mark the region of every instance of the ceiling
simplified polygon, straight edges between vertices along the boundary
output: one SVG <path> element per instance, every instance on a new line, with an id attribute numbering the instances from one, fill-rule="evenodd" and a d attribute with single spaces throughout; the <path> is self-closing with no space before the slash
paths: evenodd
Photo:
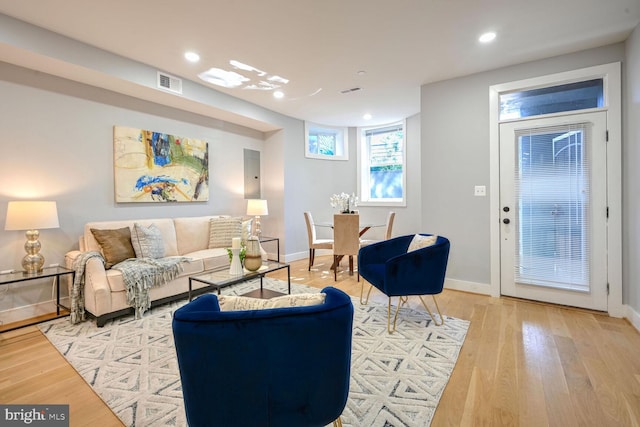
<path id="1" fill-rule="evenodd" d="M 623 41 L 640 21 L 640 0 L 354 0 L 255 0 L 233 1 L 209 0 L 116 0 L 102 1 L 80 0 L 0 0 L 0 13 L 146 64 L 181 78 L 194 81 L 211 88 L 289 116 L 326 125 L 361 126 L 388 123 L 416 114 L 420 109 L 420 85 Z M 275 100 L 272 90 L 226 89 L 200 80 L 198 74 L 213 67 L 249 76 L 251 84 L 273 75 L 290 80 L 280 88 L 286 96 Z M 267 75 L 261 78 L 256 71 L 237 70 L 229 64 L 233 60 L 253 66 Z M 497 38 L 490 44 L 480 44 L 477 37 L 487 31 L 497 32 Z M 189 50 L 197 52 L 201 59 L 195 64 L 186 61 L 182 55 Z M 3 56 L 0 45 L 0 60 L 11 62 L 10 55 Z M 368 121 L 362 117 L 366 112 L 373 116 Z M 344 94 L 340 91 L 361 88 Z"/>

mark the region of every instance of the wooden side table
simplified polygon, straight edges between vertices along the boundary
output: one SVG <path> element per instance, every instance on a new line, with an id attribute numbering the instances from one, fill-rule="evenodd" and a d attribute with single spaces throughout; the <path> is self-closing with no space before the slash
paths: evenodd
<path id="1" fill-rule="evenodd" d="M 10 273 L 0 274 L 0 286 L 12 284 L 23 284 L 29 281 L 41 279 L 52 278 L 56 287 L 56 312 L 55 316 L 40 320 L 35 321 L 10 328 L 4 329 L 0 325 L 0 333 L 9 331 L 23 327 L 62 317 L 69 315 L 69 308 L 60 304 L 60 278 L 63 276 L 70 276 L 72 281 L 75 279 L 75 271 L 64 267 L 57 266 L 55 267 L 49 267 L 45 268 L 40 272 L 33 274 L 29 274 L 23 271 L 17 271 Z M 61 314 L 61 308 L 67 312 Z"/>

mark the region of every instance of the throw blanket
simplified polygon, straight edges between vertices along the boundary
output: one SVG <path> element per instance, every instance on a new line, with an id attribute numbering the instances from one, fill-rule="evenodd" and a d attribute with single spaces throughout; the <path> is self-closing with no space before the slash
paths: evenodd
<path id="1" fill-rule="evenodd" d="M 75 271 L 74 281 L 71 289 L 70 296 L 71 301 L 70 306 L 70 323 L 75 324 L 85 320 L 84 292 L 85 278 L 85 266 L 88 261 L 93 258 L 99 258 L 104 265 L 104 259 L 101 253 L 96 251 L 82 252 L 73 262 L 73 268 Z"/>
<path id="2" fill-rule="evenodd" d="M 111 268 L 122 271 L 123 281 L 127 291 L 127 301 L 129 305 L 135 309 L 135 318 L 140 319 L 143 313 L 150 308 L 151 304 L 149 293 L 151 287 L 162 285 L 172 280 L 182 272 L 182 267 L 181 263 L 189 258 L 180 257 L 154 259 L 152 258 L 130 258 L 115 265 Z"/>

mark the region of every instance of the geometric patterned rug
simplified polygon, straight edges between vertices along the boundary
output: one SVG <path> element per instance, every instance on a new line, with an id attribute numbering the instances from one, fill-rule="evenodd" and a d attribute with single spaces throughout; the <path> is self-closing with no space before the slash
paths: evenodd
<path id="1" fill-rule="evenodd" d="M 371 302 L 364 307 L 354 298 L 354 315 L 352 364 L 349 399 L 342 415 L 343 425 L 351 427 L 398 427 L 429 426 L 439 400 L 450 377 L 466 335 L 470 322 L 445 316 L 445 326 L 436 327 L 426 312 L 401 307 L 395 334 L 387 334 L 387 306 Z M 171 326 L 173 312 L 187 302 L 183 300 L 157 307 L 145 313 L 142 319 L 136 320 L 131 316 L 109 321 L 103 328 L 98 328 L 93 320 L 71 326 L 68 319 L 58 319 L 39 325 L 42 332 L 123 422 L 126 426 L 186 426 L 180 380 Z M 223 289 L 222 294 L 239 295 L 257 287 L 255 283 L 248 282 Z M 286 292 L 286 282 L 265 278 L 265 287 Z M 319 289 L 292 283 L 292 293 L 319 292 Z"/>

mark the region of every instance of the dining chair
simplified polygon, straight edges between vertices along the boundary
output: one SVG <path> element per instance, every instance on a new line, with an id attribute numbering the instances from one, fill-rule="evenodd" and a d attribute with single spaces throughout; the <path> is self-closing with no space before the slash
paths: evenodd
<path id="1" fill-rule="evenodd" d="M 333 249 L 333 239 L 318 239 L 316 235 L 315 225 L 312 217 L 311 212 L 305 210 L 304 215 L 307 228 L 309 245 L 309 263 L 308 270 L 310 270 L 314 263 L 316 249 L 326 249 L 330 250 Z"/>
<path id="2" fill-rule="evenodd" d="M 359 229 L 359 214 L 334 214 L 334 241 L 333 245 L 334 261 L 334 280 L 337 280 L 337 271 L 340 261 L 343 256 L 349 256 L 349 272 L 353 273 L 353 257 L 357 255 L 360 248 Z M 360 276 L 358 272 L 358 282 Z"/>
<path id="3" fill-rule="evenodd" d="M 392 230 L 395 217 L 395 212 L 391 210 L 388 214 L 387 218 L 384 238 L 383 240 L 389 240 L 392 235 Z M 368 239 L 360 239 L 361 246 L 364 246 L 382 241 L 382 240 Z"/>

